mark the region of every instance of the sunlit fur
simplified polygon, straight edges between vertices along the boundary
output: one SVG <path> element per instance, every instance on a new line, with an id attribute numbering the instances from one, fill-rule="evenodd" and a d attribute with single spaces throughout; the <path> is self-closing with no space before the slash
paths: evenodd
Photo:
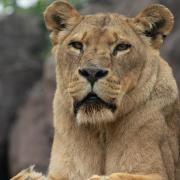
<path id="1" fill-rule="evenodd" d="M 51 33 L 50 37 L 53 45 L 52 51 L 56 61 L 57 88 L 54 99 L 54 125 L 55 131 L 48 176 L 49 180 L 84 180 L 89 178 L 93 180 L 180 180 L 178 165 L 180 168 L 179 153 L 179 118 L 178 91 L 170 66 L 159 56 L 159 49 L 164 39 L 165 35 L 169 34 L 173 26 L 173 16 L 167 8 L 161 5 L 151 5 L 141 12 L 134 18 L 130 18 L 117 14 L 101 14 L 82 16 L 70 5 L 64 1 L 56 1 L 46 9 L 44 15 L 47 28 Z M 95 92 L 104 102 L 113 103 L 117 109 L 113 111 L 97 104 L 81 106 L 75 114 L 74 109 L 74 104 L 84 99 L 91 91 Z M 108 74 L 104 77 L 95 82 L 93 88 L 88 81 L 78 73 L 78 69 L 92 67 L 108 70 Z M 115 47 L 120 43 L 126 43 L 131 45 L 131 47 L 123 51 L 113 53 Z M 84 50 L 79 50 L 68 45 L 73 41 L 83 42 Z"/>

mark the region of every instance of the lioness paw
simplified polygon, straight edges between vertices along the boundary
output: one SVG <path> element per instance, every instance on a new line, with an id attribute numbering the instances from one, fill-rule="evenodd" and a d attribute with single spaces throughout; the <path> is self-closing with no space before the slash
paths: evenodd
<path id="1" fill-rule="evenodd" d="M 109 180 L 109 177 L 107 176 L 103 176 L 93 175 L 92 177 L 87 180 Z"/>
<path id="2" fill-rule="evenodd" d="M 114 173 L 109 176 L 99 176 L 95 175 L 93 176 L 89 179 L 87 180 L 133 180 L 135 179 L 131 179 L 131 178 L 128 174 L 118 173 Z M 140 180 L 142 179 L 137 179 Z"/>
<path id="3" fill-rule="evenodd" d="M 14 177 L 9 180 L 46 180 L 46 177 L 42 175 L 42 174 L 35 171 L 34 172 L 34 168 L 33 166 L 29 168 L 22 171 Z"/>
<path id="4" fill-rule="evenodd" d="M 133 174 L 123 173 L 114 173 L 110 175 L 108 180 L 162 180 L 162 177 L 156 174 L 142 175 Z"/>

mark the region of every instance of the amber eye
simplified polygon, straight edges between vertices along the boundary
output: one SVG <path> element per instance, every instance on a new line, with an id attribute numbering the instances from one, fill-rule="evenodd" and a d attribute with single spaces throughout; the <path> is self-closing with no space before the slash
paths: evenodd
<path id="1" fill-rule="evenodd" d="M 118 44 L 115 48 L 113 52 L 113 55 L 116 55 L 118 51 L 124 51 L 130 48 L 131 48 L 131 44 L 125 43 L 122 43 Z"/>
<path id="2" fill-rule="evenodd" d="M 74 42 L 71 42 L 68 44 L 69 46 L 79 50 L 82 51 L 83 49 L 83 44 L 82 43 L 77 41 L 72 41 Z"/>

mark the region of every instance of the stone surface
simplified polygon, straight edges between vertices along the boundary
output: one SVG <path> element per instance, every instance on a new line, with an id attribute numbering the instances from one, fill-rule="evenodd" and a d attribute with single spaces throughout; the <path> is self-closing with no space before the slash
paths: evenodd
<path id="1" fill-rule="evenodd" d="M 52 140 L 53 129 L 52 126 L 52 101 L 55 88 L 54 65 L 54 59 L 48 59 L 44 67 L 44 72 L 43 76 L 39 82 L 35 84 L 34 88 L 31 91 L 22 106 L 18 108 L 26 92 L 26 86 L 31 87 L 32 85 L 31 77 L 37 77 L 41 71 L 41 63 L 37 62 L 35 56 L 39 51 L 38 47 L 42 47 L 41 43 L 41 39 L 39 35 L 35 35 L 32 37 L 21 38 L 21 40 L 11 40 L 10 36 L 16 38 L 21 35 L 17 33 L 19 29 L 14 29 L 9 24 L 8 28 L 12 35 L 14 33 L 16 34 L 6 37 L 6 41 L 10 43 L 5 46 L 2 40 L 6 35 L 6 30 L 4 35 L 0 34 L 0 61 L 3 62 L 3 67 L 0 63 L 0 97 L 4 101 L 0 103 L 0 121 L 2 128 L 0 125 L 0 155 L 8 149 L 8 155 L 5 162 L 8 162 L 10 174 L 13 175 L 19 171 L 28 167 L 33 164 L 36 164 L 36 170 L 46 172 L 48 165 Z M 180 86 L 180 61 L 179 63 L 180 52 L 178 48 L 180 41 L 180 13 L 179 9 L 180 5 L 180 1 L 176 0 L 169 1 L 159 0 L 110 0 L 90 0 L 90 2 L 84 6 L 81 13 L 85 14 L 101 12 L 115 12 L 133 17 L 142 9 L 147 5 L 153 2 L 158 2 L 163 4 L 170 8 L 175 15 L 175 27 L 171 35 L 168 37 L 161 50 L 162 55 L 170 64 L 173 68 L 174 73 L 178 83 Z M 23 53 L 19 53 L 21 48 L 20 44 L 22 44 L 27 50 Z M 9 137 L 7 131 L 10 129 L 9 124 L 14 120 L 14 123 L 11 127 L 11 132 Z M 10 59 L 6 61 L 1 61 L 3 52 L 5 59 Z M 8 146 L 5 147 L 2 142 L 8 142 Z M 29 24 L 25 25 L 25 29 L 29 30 Z M 29 42 L 23 42 L 26 40 L 30 42 L 33 38 L 35 43 Z M 33 58 L 26 58 L 27 54 L 31 56 Z M 14 23 L 18 24 L 17 20 L 13 19 Z M 9 17 L 9 21 L 10 23 L 13 17 Z M 25 59 L 22 61 L 17 61 L 21 58 Z M 16 43 L 12 47 L 12 41 Z M 16 113 L 16 120 L 13 119 Z M 16 68 L 6 68 L 11 66 Z M 0 162 L 0 171 L 2 170 Z M 1 52 L 1 48 L 5 49 Z M 21 79 L 17 81 L 17 77 Z M 14 26 L 19 27 L 19 24 Z M 6 51 L 6 46 L 9 48 Z M 7 113 L 2 114 L 2 111 Z M 0 21 L 0 28 L 2 27 Z M 35 32 L 39 32 L 37 29 Z"/>
<path id="2" fill-rule="evenodd" d="M 35 81 L 39 79 L 42 73 L 42 60 L 40 56 L 41 49 L 43 48 L 44 38 L 42 33 L 39 27 L 37 20 L 27 16 L 17 15 L 14 14 L 0 19 L 0 100 L 0 139 L 0 179 L 6 180 L 7 174 L 7 166 L 8 138 L 8 134 L 10 130 L 16 115 L 17 110 L 20 106 L 25 98 L 29 89 L 30 89 Z"/>
<path id="3" fill-rule="evenodd" d="M 23 169 L 32 166 L 30 165 L 35 165 L 35 168 L 37 171 L 45 173 L 47 169 L 49 162 L 50 152 L 51 148 L 53 131 L 52 124 L 52 102 L 54 94 L 55 88 L 55 69 L 54 64 L 52 59 L 48 59 L 45 65 L 43 79 L 37 83 L 31 91 L 26 101 L 26 102 L 17 114 L 18 115 L 15 124 L 12 129 L 10 136 L 9 157 L 10 170 L 11 176 L 16 174 Z"/>

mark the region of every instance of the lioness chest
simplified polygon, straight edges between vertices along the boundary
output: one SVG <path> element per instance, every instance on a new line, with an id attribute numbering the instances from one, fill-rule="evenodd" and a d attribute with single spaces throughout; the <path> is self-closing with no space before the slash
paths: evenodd
<path id="1" fill-rule="evenodd" d="M 132 113 L 132 114 L 106 126 L 102 127 L 77 127 L 68 134 L 68 137 L 63 137 L 61 139 L 55 138 L 54 147 L 53 145 L 54 153 L 56 150 L 56 156 L 53 156 L 55 162 L 59 159 L 57 164 L 58 168 L 58 172 L 62 174 L 70 180 L 78 179 L 78 180 L 90 178 L 92 174 L 107 175 L 116 172 L 126 172 L 130 173 L 139 172 L 139 173 L 148 171 L 154 172 L 156 169 L 156 163 L 159 164 L 160 158 L 164 158 L 165 161 L 172 162 L 172 157 L 167 156 L 170 151 L 171 147 L 167 146 L 168 141 L 166 132 L 167 128 L 165 121 L 161 117 L 154 119 L 145 116 L 146 112 L 142 113 L 137 119 L 136 112 Z M 152 153 L 156 154 L 156 161 L 152 167 L 149 161 L 153 161 L 151 157 Z M 159 114 L 155 112 L 154 114 L 157 118 Z M 161 147 L 159 148 L 159 143 L 161 143 Z M 165 147 L 166 151 L 162 151 Z M 69 139 L 66 141 L 63 139 Z"/>

